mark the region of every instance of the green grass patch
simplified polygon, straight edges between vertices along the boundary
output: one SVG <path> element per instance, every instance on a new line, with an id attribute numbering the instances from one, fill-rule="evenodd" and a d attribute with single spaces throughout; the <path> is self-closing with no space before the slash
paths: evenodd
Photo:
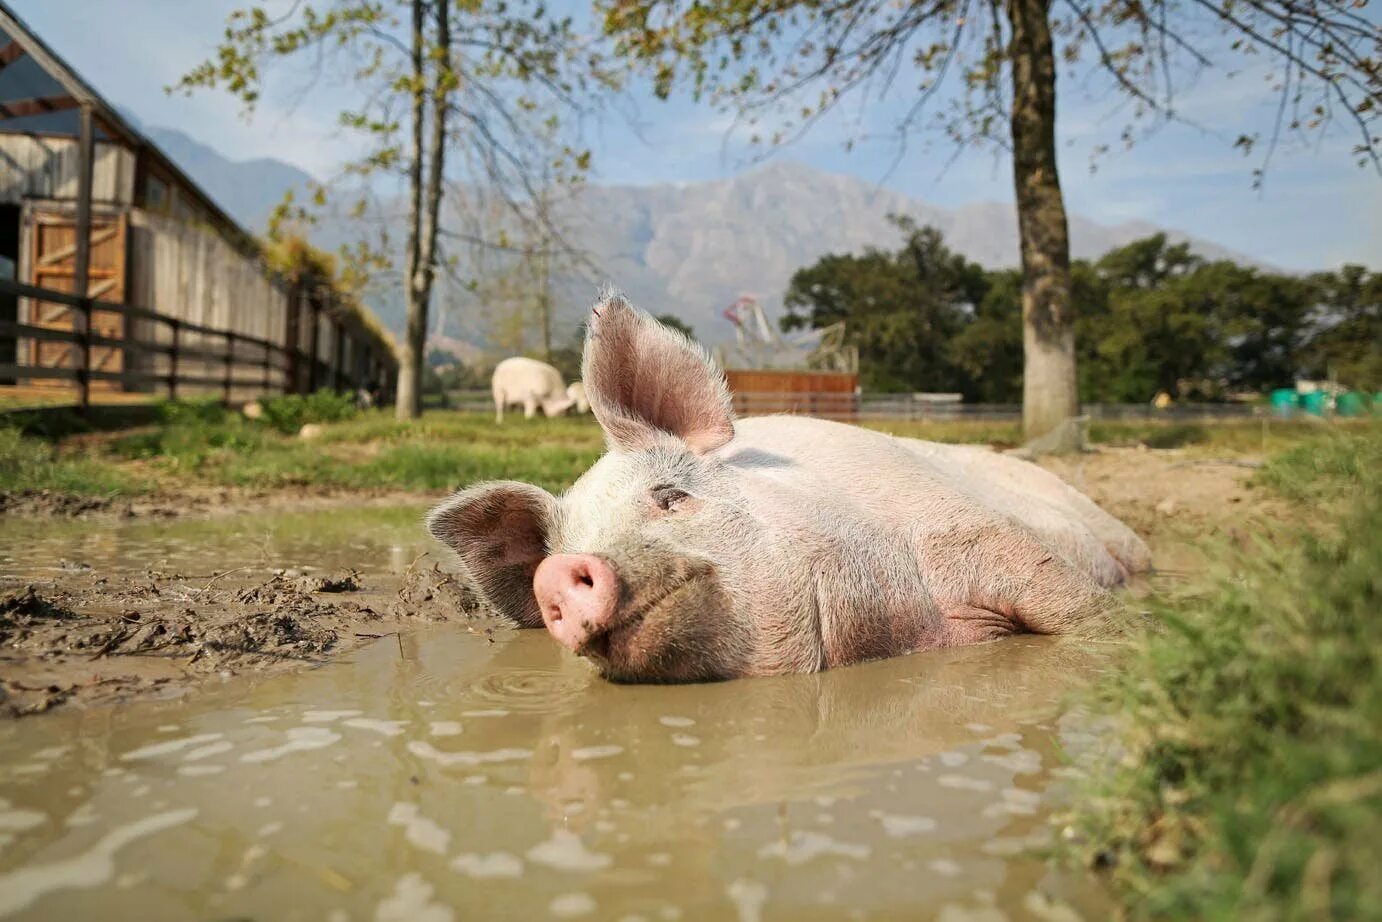
<path id="1" fill-rule="evenodd" d="M 1329 432 L 1326 437 L 1310 440 L 1272 457 L 1256 475 L 1255 480 L 1258 484 L 1271 488 L 1287 498 L 1312 503 L 1346 498 L 1357 493 L 1362 482 L 1376 479 L 1382 469 L 1382 438 L 1378 438 L 1379 424 L 1373 424 Z"/>
<path id="2" fill-rule="evenodd" d="M 321 436 L 308 440 L 284 433 L 264 420 L 253 421 L 213 405 L 185 404 L 168 407 L 161 425 L 120 437 L 109 444 L 107 451 L 113 461 L 143 461 L 170 478 L 204 483 L 267 488 L 315 486 L 344 489 L 440 490 L 488 479 L 521 479 L 558 491 L 570 485 L 604 451 L 601 432 L 591 419 L 517 420 L 498 425 L 480 414 L 434 413 L 412 422 L 399 422 L 383 411 L 355 414 L 344 422 L 324 423 Z"/>
<path id="3" fill-rule="evenodd" d="M 136 478 L 97 460 L 62 457 L 49 442 L 23 435 L 16 428 L 0 427 L 0 491 L 47 491 L 83 496 L 134 494 L 145 491 L 148 486 Z"/>
<path id="4" fill-rule="evenodd" d="M 303 425 L 341 422 L 355 416 L 358 410 L 352 395 L 326 390 L 320 390 L 310 395 L 289 394 L 265 398 L 260 401 L 263 422 L 286 434 L 296 434 Z"/>
<path id="5" fill-rule="evenodd" d="M 1286 451 L 1263 469 L 1263 482 L 1297 499 L 1349 498 L 1346 514 L 1328 533 L 1259 540 L 1251 548 L 1220 552 L 1215 572 L 1152 603 L 1153 614 L 1164 629 L 1143 639 L 1099 691 L 1101 709 L 1119 720 L 1119 761 L 1094 777 L 1076 821 L 1094 863 L 1105 868 L 1116 895 L 1131 918 L 1230 919 L 1357 919 L 1382 917 L 1382 736 L 1382 480 L 1378 466 L 1382 429 L 1373 427 Z"/>
<path id="6" fill-rule="evenodd" d="M 1206 422 L 1182 422 L 1155 420 L 1091 421 L 1087 434 L 1091 446 L 1132 447 L 1140 445 L 1156 449 L 1188 448 L 1237 453 L 1263 453 L 1312 442 L 1332 432 L 1356 431 L 1366 424 L 1353 422 L 1289 421 L 1254 419 L 1232 419 Z M 949 443 L 985 443 L 1001 447 L 1016 447 L 1024 442 L 1020 423 L 982 420 L 921 420 L 917 421 L 868 421 L 861 423 L 864 427 L 897 436 Z"/>

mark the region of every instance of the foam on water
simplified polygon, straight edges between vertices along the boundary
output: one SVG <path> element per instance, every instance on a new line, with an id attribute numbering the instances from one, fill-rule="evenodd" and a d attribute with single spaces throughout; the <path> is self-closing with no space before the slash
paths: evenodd
<path id="1" fill-rule="evenodd" d="M 252 751 L 242 755 L 239 760 L 244 763 L 261 763 L 277 759 L 295 752 L 309 751 L 323 748 L 341 740 L 341 735 L 323 727 L 297 727 L 286 730 L 288 741 L 278 746 Z"/>
<path id="2" fill-rule="evenodd" d="M 122 761 L 133 761 L 157 758 L 161 756 L 179 752 L 186 749 L 219 740 L 224 736 L 220 733 L 209 733 L 153 744 L 130 751 L 121 756 Z"/>
<path id="3" fill-rule="evenodd" d="M 96 887 L 112 881 L 115 875 L 115 855 L 123 847 L 135 841 L 188 822 L 198 815 L 197 809 L 187 808 L 152 815 L 131 823 L 111 829 L 87 851 L 70 858 L 42 864 L 31 865 L 0 875 L 0 916 L 10 915 L 28 908 L 45 895 L 67 889 Z"/>
<path id="4" fill-rule="evenodd" d="M 554 898 L 549 905 L 549 913 L 559 918 L 573 918 L 592 914 L 596 911 L 597 905 L 594 899 L 586 893 L 575 892 L 560 895 Z"/>
<path id="5" fill-rule="evenodd" d="M 532 847 L 527 853 L 527 860 L 559 870 L 578 872 L 591 872 L 601 870 L 610 866 L 613 860 L 610 855 L 593 852 L 587 849 L 579 836 L 565 829 L 556 829 L 548 840 Z"/>
<path id="6" fill-rule="evenodd" d="M 799 865 L 821 856 L 845 857 L 860 860 L 867 859 L 872 852 L 868 845 L 839 842 L 822 833 L 798 830 L 792 832 L 788 837 L 766 845 L 758 850 L 759 858 L 780 858 L 790 865 Z"/>
<path id="7" fill-rule="evenodd" d="M 366 730 L 390 737 L 403 734 L 408 724 L 408 721 L 392 721 L 357 717 L 347 719 L 343 722 L 344 726 Z"/>
<path id="8" fill-rule="evenodd" d="M 572 758 L 578 761 L 606 758 L 621 754 L 625 751 L 621 745 L 597 745 L 578 748 L 571 752 Z"/>
<path id="9" fill-rule="evenodd" d="M 417 756 L 434 761 L 442 765 L 458 765 L 473 766 L 485 764 L 525 760 L 531 758 L 533 754 L 532 750 L 515 748 L 478 752 L 467 751 L 445 752 L 438 750 L 428 742 L 415 740 L 409 742 L 407 746 L 408 751 Z"/>
<path id="10" fill-rule="evenodd" d="M 452 721 L 432 721 L 429 728 L 432 736 L 443 737 L 459 735 L 463 732 L 462 725 L 458 722 Z"/>
<path id="11" fill-rule="evenodd" d="M 404 837 L 409 843 L 422 850 L 444 855 L 450 843 L 451 833 L 432 820 L 422 815 L 417 804 L 404 802 L 399 802 L 394 804 L 387 818 L 389 825 L 404 827 Z"/>
<path id="12" fill-rule="evenodd" d="M 375 922 L 453 922 L 455 914 L 451 908 L 439 902 L 432 902 L 432 896 L 436 889 L 417 872 L 402 876 L 396 884 L 393 894 L 380 902 L 375 913 Z"/>
<path id="13" fill-rule="evenodd" d="M 452 869 L 476 879 L 516 878 L 522 875 L 524 862 L 516 856 L 506 852 L 497 852 L 489 854 L 465 853 L 459 854 L 451 863 Z"/>

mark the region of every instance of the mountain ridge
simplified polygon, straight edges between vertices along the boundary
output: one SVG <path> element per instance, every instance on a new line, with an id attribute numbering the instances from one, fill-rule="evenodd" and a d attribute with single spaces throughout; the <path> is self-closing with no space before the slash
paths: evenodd
<path id="1" fill-rule="evenodd" d="M 740 294 L 754 294 L 775 314 L 793 272 L 829 253 L 862 251 L 865 247 L 895 248 L 902 238 L 888 217 L 896 213 L 939 228 L 951 248 L 987 268 L 1015 267 L 1019 263 L 1016 213 L 1013 204 L 989 199 L 953 208 L 942 208 L 856 177 L 819 170 L 787 159 L 777 159 L 725 179 L 641 185 L 612 183 L 588 184 L 565 206 L 560 218 L 602 272 L 599 280 L 571 277 L 555 280 L 556 326 L 563 335 L 574 329 L 588 307 L 595 281 L 614 283 L 636 303 L 655 313 L 673 313 L 691 325 L 705 342 L 719 342 L 733 335 L 720 311 Z M 147 126 L 144 131 L 240 223 L 259 234 L 284 193 L 313 179 L 307 172 L 272 157 L 237 161 L 175 129 Z M 1192 235 L 1134 220 L 1108 226 L 1076 214 L 1069 217 L 1072 256 L 1091 259 L 1159 230 L 1203 256 L 1257 264 L 1246 256 Z M 458 285 L 436 300 L 452 312 L 437 329 L 484 346 L 484 307 Z M 384 294 L 367 299 L 389 328 L 402 331 L 403 312 L 400 298 Z M 327 247 L 351 237 L 350 227 L 319 222 L 313 234 Z"/>

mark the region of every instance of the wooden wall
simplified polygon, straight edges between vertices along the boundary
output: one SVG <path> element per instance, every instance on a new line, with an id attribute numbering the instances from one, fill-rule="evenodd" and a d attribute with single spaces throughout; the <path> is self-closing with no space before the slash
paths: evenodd
<path id="1" fill-rule="evenodd" d="M 285 345 L 288 298 L 288 290 L 267 275 L 261 262 L 246 255 L 204 224 L 188 224 L 179 219 L 136 208 L 130 210 L 127 302 L 177 319 L 259 338 L 280 345 Z M 172 332 L 167 324 L 136 320 L 134 335 L 141 339 L 169 342 Z M 213 376 L 222 373 L 215 363 L 188 363 L 186 373 Z M 166 358 L 149 356 L 141 362 L 148 370 L 166 371 Z M 180 345 L 196 349 L 209 344 L 196 334 L 183 334 Z M 251 358 L 263 352 L 248 344 L 237 345 L 237 354 Z M 274 372 L 273 382 L 282 381 L 282 372 Z"/>
<path id="2" fill-rule="evenodd" d="M 858 413 L 858 375 L 849 373 L 785 370 L 726 370 L 726 378 L 733 396 L 733 406 L 737 415 L 746 416 L 783 413 L 803 414 L 831 419 L 848 420 L 856 418 Z"/>
<path id="3" fill-rule="evenodd" d="M 854 393 L 858 385 L 858 375 L 845 373 L 789 370 L 727 370 L 726 375 L 731 391 L 737 394 L 796 393 Z"/>
<path id="4" fill-rule="evenodd" d="M 130 210 L 129 302 L 179 319 L 261 338 L 283 345 L 288 295 L 285 288 L 268 276 L 260 260 L 250 258 L 208 228 L 138 209 Z"/>
<path id="5" fill-rule="evenodd" d="M 26 199 L 58 199 L 75 200 L 77 188 L 77 145 L 74 139 L 57 137 L 9 134 L 0 134 L 0 203 L 21 204 Z M 132 152 L 116 144 L 99 142 L 95 146 L 93 170 L 93 201 L 127 204 L 133 201 L 136 157 Z"/>

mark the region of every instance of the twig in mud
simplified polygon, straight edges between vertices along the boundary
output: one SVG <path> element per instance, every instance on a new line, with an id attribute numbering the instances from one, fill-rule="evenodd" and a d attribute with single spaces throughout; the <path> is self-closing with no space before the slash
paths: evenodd
<path id="1" fill-rule="evenodd" d="M 104 643 L 102 647 L 89 657 L 90 660 L 94 660 L 106 655 L 115 647 L 129 636 L 129 632 L 121 629 Z"/>
<path id="2" fill-rule="evenodd" d="M 204 647 L 198 647 L 192 656 L 183 664 L 189 666 L 196 662 L 204 653 Z"/>
<path id="3" fill-rule="evenodd" d="M 396 639 L 401 660 L 406 661 L 401 638 L 401 632 L 395 631 L 382 634 L 363 632 L 354 632 L 354 637 L 373 639 L 381 639 L 393 635 Z"/>
<path id="4" fill-rule="evenodd" d="M 198 591 L 203 593 L 210 589 L 212 585 L 220 579 L 230 574 L 247 570 L 253 569 L 253 565 L 249 565 L 227 570 L 215 576 L 204 586 Z"/>

